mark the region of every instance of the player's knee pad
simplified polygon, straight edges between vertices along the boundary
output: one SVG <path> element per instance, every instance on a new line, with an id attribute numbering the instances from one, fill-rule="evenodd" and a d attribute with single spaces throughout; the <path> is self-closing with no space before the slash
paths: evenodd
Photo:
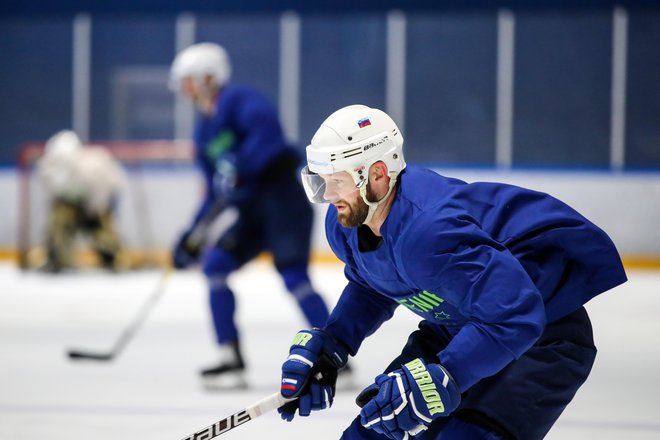
<path id="1" fill-rule="evenodd" d="M 203 272 L 209 281 L 212 287 L 218 284 L 225 284 L 227 276 L 233 271 L 237 269 L 238 265 L 234 257 L 227 251 L 221 248 L 214 248 L 205 255 L 203 260 L 202 267 Z"/>
<path id="2" fill-rule="evenodd" d="M 282 277 L 288 291 L 292 293 L 297 299 L 301 299 L 311 294 L 315 293 L 312 287 L 310 279 L 308 274 L 306 265 L 299 265 L 295 266 L 289 266 L 285 268 L 277 268 Z"/>

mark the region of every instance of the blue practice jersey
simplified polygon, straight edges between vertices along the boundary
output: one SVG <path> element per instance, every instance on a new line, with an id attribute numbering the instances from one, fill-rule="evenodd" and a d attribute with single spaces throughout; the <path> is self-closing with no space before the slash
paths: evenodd
<path id="1" fill-rule="evenodd" d="M 359 251 L 358 228 L 345 228 L 338 223 L 336 209 L 330 206 L 326 219 L 326 234 L 333 251 L 344 263 L 348 283 L 325 328 L 356 353 L 362 341 L 393 315 L 395 308 L 401 304 L 434 325 L 448 329 L 454 336 L 450 344 L 438 354 L 440 362 L 448 369 L 463 391 L 481 379 L 497 372 L 532 346 L 542 332 L 546 323 L 554 321 L 576 310 L 593 297 L 624 282 L 626 278 L 619 255 L 613 243 L 604 232 L 564 203 L 546 194 L 510 185 L 495 183 L 468 183 L 439 175 L 426 169 L 409 166 L 400 176 L 391 210 L 381 228 L 382 242 L 373 250 Z"/>
<path id="2" fill-rule="evenodd" d="M 204 174 L 206 185 L 206 196 L 196 216 L 196 222 L 200 220 L 220 195 L 216 193 L 214 181 L 223 160 L 233 166 L 238 184 L 237 190 L 244 198 L 254 194 L 271 164 L 279 158 L 287 155 L 300 160 L 299 153 L 285 141 L 276 109 L 264 95 L 254 89 L 242 85 L 230 84 L 221 89 L 215 113 L 211 117 L 199 115 L 194 134 L 195 149 L 197 162 Z"/>

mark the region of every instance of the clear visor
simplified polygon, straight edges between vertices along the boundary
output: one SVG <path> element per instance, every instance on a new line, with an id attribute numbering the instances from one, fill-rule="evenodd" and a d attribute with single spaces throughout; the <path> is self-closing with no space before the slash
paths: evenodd
<path id="1" fill-rule="evenodd" d="M 307 165 L 301 172 L 302 181 L 306 193 L 309 200 L 314 203 L 332 203 L 343 199 L 355 192 L 359 191 L 350 173 L 346 171 L 339 172 L 332 174 L 318 174 L 311 171 Z"/>

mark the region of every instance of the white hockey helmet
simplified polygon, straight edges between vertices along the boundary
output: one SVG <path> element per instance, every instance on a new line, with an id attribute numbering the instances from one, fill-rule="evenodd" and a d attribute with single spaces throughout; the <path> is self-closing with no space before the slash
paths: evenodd
<path id="1" fill-rule="evenodd" d="M 366 199 L 366 186 L 369 169 L 375 162 L 382 161 L 387 165 L 390 182 L 390 190 L 382 200 L 387 197 L 396 183 L 397 177 L 406 165 L 403 153 L 403 137 L 393 119 L 383 111 L 363 105 L 352 105 L 337 110 L 324 121 L 313 137 L 306 149 L 307 165 L 302 171 L 302 178 L 309 200 L 315 203 L 331 202 L 325 198 L 326 182 L 320 175 L 329 175 L 345 171 L 351 175 L 354 184 L 350 191 L 360 190 L 363 198 L 368 205 L 373 204 Z"/>
<path id="2" fill-rule="evenodd" d="M 82 142 L 76 133 L 70 130 L 61 130 L 49 138 L 45 144 L 44 153 L 45 157 L 54 162 L 62 164 L 67 164 L 72 163 L 75 157 L 82 147 Z"/>
<path id="3" fill-rule="evenodd" d="M 224 48 L 218 44 L 207 42 L 192 45 L 183 50 L 178 53 L 173 62 L 170 71 L 169 86 L 172 91 L 180 91 L 182 80 L 187 77 L 193 78 L 199 81 L 203 80 L 207 76 L 211 76 L 215 80 L 217 85 L 221 87 L 228 82 L 231 76 L 231 67 L 228 55 Z"/>

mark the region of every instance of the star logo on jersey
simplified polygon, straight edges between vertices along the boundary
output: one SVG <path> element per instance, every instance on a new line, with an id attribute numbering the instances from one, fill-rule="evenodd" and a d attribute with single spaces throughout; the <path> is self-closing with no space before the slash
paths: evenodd
<path id="1" fill-rule="evenodd" d="M 451 315 L 446 313 L 443 311 L 439 312 L 435 312 L 434 317 L 437 319 L 443 320 L 447 320 L 451 319 Z"/>

